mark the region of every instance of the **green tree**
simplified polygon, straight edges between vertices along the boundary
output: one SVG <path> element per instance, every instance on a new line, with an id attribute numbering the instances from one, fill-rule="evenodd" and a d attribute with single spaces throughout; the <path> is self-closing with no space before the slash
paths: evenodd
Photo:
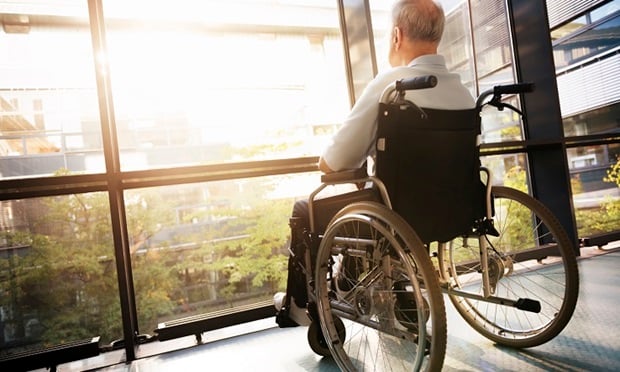
<path id="1" fill-rule="evenodd" d="M 523 167 L 519 166 L 514 166 L 507 171 L 504 176 L 504 185 L 527 193 L 528 191 L 527 175 Z"/>
<path id="2" fill-rule="evenodd" d="M 606 176 L 603 180 L 606 182 L 614 183 L 617 185 L 616 186 L 620 187 L 620 158 L 618 158 L 615 164 L 612 165 L 606 172 Z"/>
<path id="3" fill-rule="evenodd" d="M 200 248 L 191 252 L 183 261 L 179 261 L 178 272 L 197 272 L 205 274 L 201 279 L 212 284 L 214 291 L 211 295 L 221 297 L 227 301 L 229 306 L 245 297 L 269 298 L 276 292 L 285 288 L 287 273 L 287 244 L 290 233 L 288 222 L 292 204 L 291 200 L 250 200 L 254 188 L 242 197 L 236 199 L 234 208 L 229 210 L 228 214 L 235 217 L 215 227 L 203 229 L 200 235 L 192 237 L 193 241 L 202 241 Z M 210 298 L 215 305 L 219 302 L 214 298 Z"/>
<path id="4" fill-rule="evenodd" d="M 501 243 L 509 247 L 532 247 L 534 243 L 532 234 L 534 221 L 529 210 L 520 204 L 501 199 L 496 201 L 495 209 L 504 209 L 500 215 L 511 219 L 508 221 L 500 221 L 501 226 L 511 226 L 502 237 Z M 521 191 L 527 193 L 527 175 L 524 169 L 520 166 L 514 166 L 505 173 L 504 178 L 504 185 Z"/>
<path id="5" fill-rule="evenodd" d="M 287 256 L 282 253 L 290 233 L 287 223 L 291 208 L 290 203 L 286 201 L 265 201 L 246 213 L 243 218 L 254 222 L 248 225 L 246 232 L 248 236 L 240 243 L 243 248 L 239 254 L 223 256 L 213 267 L 220 270 L 224 270 L 230 278 L 229 283 L 224 289 L 224 293 L 230 293 L 233 287 L 243 279 L 250 278 L 253 287 L 260 288 L 267 284 L 271 294 L 284 287 L 287 276 Z"/>
<path id="6" fill-rule="evenodd" d="M 620 200 L 607 196 L 601 203 L 599 208 L 585 209 L 580 209 L 576 211 L 576 219 L 580 236 L 586 236 L 598 233 L 612 231 L 620 229 Z M 606 171 L 606 175 L 603 179 L 604 182 L 614 183 L 618 187 L 620 187 L 620 158 Z"/>
<path id="7" fill-rule="evenodd" d="M 21 246 L 26 247 L 19 256 L 14 255 L 11 259 L 20 261 L 12 266 L 16 279 L 13 284 L 17 294 L 13 305 L 14 310 L 39 322 L 42 330 L 41 339 L 47 344 L 53 344 L 100 335 L 104 338 L 118 337 L 121 330 L 118 314 L 113 322 L 114 310 L 119 311 L 115 272 L 108 257 L 111 251 L 111 237 L 109 233 L 109 209 L 103 194 L 93 193 L 89 194 L 62 196 L 31 201 L 39 212 L 38 217 L 32 218 L 31 231 L 8 232 L 11 246 Z"/>
<path id="8" fill-rule="evenodd" d="M 620 229 L 620 200 L 608 196 L 601 204 L 599 218 L 594 219 L 591 224 L 594 230 L 600 232 L 611 231 Z M 606 172 L 606 177 L 602 178 L 604 182 L 614 183 L 616 187 L 620 187 L 620 157 Z"/>
<path id="9" fill-rule="evenodd" d="M 125 192 L 126 214 L 140 331 L 149 334 L 159 322 L 189 313 L 214 311 L 223 306 L 269 298 L 277 291 L 284 288 L 286 279 L 287 242 L 289 237 L 288 219 L 292 205 L 292 200 L 265 200 L 265 195 L 276 187 L 272 180 L 266 179 L 238 181 L 240 188 L 231 192 L 229 183 L 209 184 L 209 202 L 216 207 L 176 216 L 175 209 L 180 204 L 193 204 L 195 200 L 184 200 L 162 193 L 162 189 L 144 189 Z M 10 259 L 0 259 L 0 304 L 12 307 L 22 330 L 30 319 L 38 319 L 41 325 L 38 338 L 48 345 L 100 335 L 104 343 L 123 337 L 108 195 L 104 193 L 86 193 L 28 200 L 32 205 L 28 225 L 17 231 L 3 232 L 6 245 L 28 247 L 22 255 L 11 255 Z"/>
<path id="10" fill-rule="evenodd" d="M 110 211 L 107 193 L 90 193 L 60 196 L 31 201 L 37 204 L 38 218 L 34 217 L 29 231 L 5 233 L 5 240 L 10 240 L 10 246 L 27 246 L 26 254 L 11 256 L 12 274 L 15 279 L 11 283 L 3 281 L 14 293 L 12 304 L 14 311 L 39 321 L 42 329 L 41 340 L 49 345 L 100 335 L 104 343 L 123 336 L 110 218 Z M 171 312 L 169 294 L 176 285 L 177 278 L 165 264 L 150 255 L 142 255 L 138 259 L 134 253 L 134 260 L 148 261 L 148 264 L 134 267 L 134 282 L 139 310 L 140 324 L 153 324 L 159 315 Z M 139 200 L 127 203 L 127 214 L 131 227 L 129 232 L 134 248 L 156 230 L 159 223 L 166 222 L 165 203 L 146 191 Z M 149 210 L 145 206 L 145 199 L 160 207 Z"/>

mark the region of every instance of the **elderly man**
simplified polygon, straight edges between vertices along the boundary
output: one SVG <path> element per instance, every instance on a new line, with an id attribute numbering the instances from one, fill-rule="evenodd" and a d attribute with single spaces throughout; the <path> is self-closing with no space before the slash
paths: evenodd
<path id="1" fill-rule="evenodd" d="M 475 101 L 468 89 L 462 84 L 458 74 L 449 72 L 446 66 L 444 57 L 436 53 L 444 30 L 445 17 L 442 7 L 431 0 L 401 0 L 395 2 L 392 9 L 392 24 L 388 57 L 391 68 L 379 74 L 369 83 L 340 128 L 321 155 L 318 168 L 325 173 L 360 168 L 368 158 L 375 155 L 375 140 L 380 96 L 385 88 L 397 80 L 432 74 L 437 77 L 437 85 L 432 89 L 407 91 L 406 98 L 421 107 L 439 109 L 467 109 L 475 107 Z M 287 292 L 290 299 L 280 294 L 275 296 L 275 305 L 279 310 L 283 307 L 289 318 L 298 324 L 307 324 L 307 318 L 298 310 L 306 306 L 305 282 L 292 276 L 289 264 L 289 276 Z M 306 199 L 295 203 L 292 216 L 298 218 L 298 227 L 308 227 L 308 207 Z M 340 202 L 339 195 L 331 198 L 331 204 Z M 293 235 L 291 245 L 299 244 Z M 320 210 L 315 211 L 320 214 Z"/>

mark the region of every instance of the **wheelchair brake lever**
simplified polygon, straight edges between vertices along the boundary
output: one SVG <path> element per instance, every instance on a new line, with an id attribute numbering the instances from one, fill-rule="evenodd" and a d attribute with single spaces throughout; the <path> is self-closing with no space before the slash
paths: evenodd
<path id="1" fill-rule="evenodd" d="M 499 111 L 503 111 L 505 109 L 503 108 L 508 108 L 522 116 L 523 116 L 523 112 L 514 106 L 508 103 L 501 102 L 501 95 L 499 94 L 495 94 L 491 100 L 487 102 L 487 104 L 496 107 Z"/>
<path id="2" fill-rule="evenodd" d="M 514 106 L 510 104 L 506 103 L 501 103 L 502 108 L 498 108 L 500 111 L 507 107 L 508 108 L 517 113 L 521 116 L 523 116 L 523 112 Z"/>

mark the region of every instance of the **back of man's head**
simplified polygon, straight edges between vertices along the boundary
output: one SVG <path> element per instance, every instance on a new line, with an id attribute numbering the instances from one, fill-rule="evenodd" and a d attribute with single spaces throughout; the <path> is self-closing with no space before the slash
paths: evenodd
<path id="1" fill-rule="evenodd" d="M 403 36 L 411 40 L 419 40 L 429 42 L 439 43 L 443 33 L 445 21 L 445 17 L 442 7 L 433 0 L 400 0 L 395 2 L 392 11 L 392 21 L 394 27 L 398 27 L 402 30 Z"/>

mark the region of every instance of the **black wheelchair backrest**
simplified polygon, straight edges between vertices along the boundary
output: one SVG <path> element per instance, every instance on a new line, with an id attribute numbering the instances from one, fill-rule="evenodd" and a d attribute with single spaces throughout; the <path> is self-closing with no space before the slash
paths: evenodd
<path id="1" fill-rule="evenodd" d="M 478 110 L 441 110 L 420 108 L 403 103 L 380 103 L 377 138 L 376 176 L 386 185 L 393 208 L 412 226 L 424 243 L 435 241 L 444 242 L 471 231 L 476 221 L 484 217 L 486 212 L 485 195 L 485 185 L 481 182 L 478 137 L 480 132 Z"/>

